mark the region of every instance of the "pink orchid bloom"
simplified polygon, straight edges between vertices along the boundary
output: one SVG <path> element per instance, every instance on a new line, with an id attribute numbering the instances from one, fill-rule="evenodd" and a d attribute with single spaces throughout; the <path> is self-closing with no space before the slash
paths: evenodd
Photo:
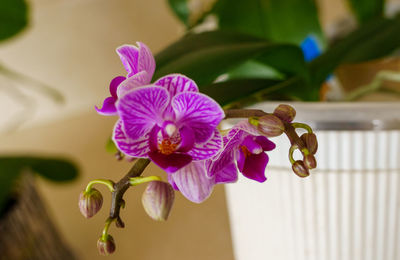
<path id="1" fill-rule="evenodd" d="M 132 157 L 149 158 L 168 173 L 173 173 L 193 161 L 201 161 L 210 158 L 219 152 L 222 146 L 222 138 L 216 127 L 224 117 L 224 113 L 220 106 L 214 100 L 203 94 L 199 93 L 196 85 L 191 79 L 179 74 L 173 74 L 161 78 L 152 85 L 136 88 L 124 94 L 116 103 L 116 108 L 120 118 L 115 127 L 113 134 L 113 139 L 120 151 Z"/>
<path id="2" fill-rule="evenodd" d="M 120 58 L 127 72 L 127 77 L 119 76 L 115 78 L 110 82 L 110 86 L 109 88 L 111 96 L 106 98 L 103 102 L 102 108 L 95 107 L 97 112 L 102 115 L 117 115 L 117 111 L 115 104 L 119 98 L 125 93 L 134 88 L 150 84 L 153 75 L 155 70 L 155 60 L 149 48 L 144 44 L 140 42 L 137 42 L 138 47 L 131 45 L 124 45 L 115 49 Z"/>

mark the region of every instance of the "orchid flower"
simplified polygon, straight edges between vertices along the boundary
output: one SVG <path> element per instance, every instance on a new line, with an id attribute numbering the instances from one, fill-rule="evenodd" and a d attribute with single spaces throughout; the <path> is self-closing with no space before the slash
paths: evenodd
<path id="1" fill-rule="evenodd" d="M 238 169 L 244 176 L 262 183 L 266 180 L 265 171 L 268 161 L 268 156 L 264 151 L 270 151 L 275 148 L 275 144 L 262 135 L 251 125 L 247 121 L 243 121 L 235 125 L 223 139 L 224 145 L 220 152 L 211 158 L 204 161 L 192 162 L 179 170 L 169 175 L 169 181 L 174 188 L 182 193 L 185 197 L 193 202 L 200 203 L 209 197 L 212 192 L 213 188 L 216 184 L 231 183 L 236 182 L 238 177 Z"/>
<path id="2" fill-rule="evenodd" d="M 152 85 L 136 88 L 126 92 L 116 103 L 116 108 L 120 119 L 116 124 L 113 134 L 113 139 L 120 151 L 132 157 L 149 158 L 168 173 L 173 173 L 193 161 L 200 161 L 208 159 L 217 154 L 222 147 L 222 138 L 216 127 L 224 117 L 224 113 L 221 107 L 211 98 L 198 92 L 197 85 L 190 79 L 183 75 L 173 74 L 161 78 Z"/>
<path id="3" fill-rule="evenodd" d="M 110 86 L 109 88 L 111 96 L 107 97 L 103 102 L 102 108 L 95 107 L 97 112 L 102 115 L 117 115 L 117 110 L 115 104 L 120 96 L 121 96 L 126 92 L 134 88 L 150 84 L 153 75 L 155 70 L 155 60 L 149 48 L 144 44 L 140 42 L 137 42 L 138 47 L 131 45 L 124 45 L 116 49 L 116 51 L 120 58 L 127 72 L 127 77 L 120 76 L 116 77 L 110 82 Z"/>
<path id="4" fill-rule="evenodd" d="M 224 147 L 220 153 L 207 162 L 207 173 L 209 178 L 219 178 L 223 180 L 232 182 L 237 179 L 237 171 L 226 171 L 231 168 L 232 163 L 236 162 L 239 171 L 246 177 L 259 182 L 263 182 L 266 180 L 265 173 L 265 169 L 268 163 L 269 159 L 268 155 L 264 152 L 273 150 L 275 148 L 275 144 L 266 137 L 260 134 L 255 127 L 254 127 L 246 121 L 241 121 L 230 130 L 228 134 L 224 138 Z"/>

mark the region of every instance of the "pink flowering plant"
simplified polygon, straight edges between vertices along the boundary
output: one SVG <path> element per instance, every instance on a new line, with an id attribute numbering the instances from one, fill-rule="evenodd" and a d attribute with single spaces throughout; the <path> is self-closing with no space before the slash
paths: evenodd
<path id="1" fill-rule="evenodd" d="M 317 140 L 310 127 L 304 124 L 291 122 L 295 116 L 295 110 L 287 105 L 279 105 L 272 114 L 260 110 L 242 109 L 223 109 L 217 101 L 209 96 L 199 92 L 199 88 L 194 80 L 182 74 L 174 73 L 163 75 L 152 82 L 156 66 L 155 59 L 147 46 L 139 41 L 138 46 L 127 45 L 117 48 L 117 52 L 127 72 L 126 76 L 115 77 L 110 84 L 110 96 L 105 99 L 101 108 L 95 107 L 98 114 L 118 117 L 112 135 L 112 140 L 116 148 L 119 159 L 127 158 L 134 162 L 130 171 L 119 181 L 99 179 L 91 181 L 80 195 L 79 208 L 85 217 L 90 218 L 100 210 L 103 201 L 101 193 L 92 186 L 96 184 L 105 184 L 112 194 L 112 203 L 109 217 L 98 243 L 99 252 L 104 255 L 111 254 L 115 249 L 114 239 L 108 233 L 111 223 L 115 222 L 118 227 L 123 227 L 124 223 L 121 218 L 120 211 L 124 206 L 123 195 L 128 188 L 144 183 L 148 185 L 142 197 L 143 206 L 148 215 L 155 220 L 166 220 L 173 205 L 175 191 L 179 191 L 190 201 L 200 203 L 208 198 L 216 184 L 233 183 L 237 181 L 238 173 L 257 182 L 266 182 L 265 172 L 269 159 L 267 152 L 275 149 L 275 145 L 269 138 L 286 133 L 292 145 L 289 155 L 294 173 L 301 177 L 309 176 L 309 170 L 316 167 L 314 155 L 317 148 Z M 142 176 L 142 172 L 151 161 L 166 172 L 166 182 L 160 176 Z M 219 129 L 221 121 L 228 118 L 245 118 L 230 129 L 223 131 Z M 293 153 L 298 148 L 303 155 L 303 160 L 293 160 Z M 308 131 L 299 137 L 295 129 L 300 127 Z"/>

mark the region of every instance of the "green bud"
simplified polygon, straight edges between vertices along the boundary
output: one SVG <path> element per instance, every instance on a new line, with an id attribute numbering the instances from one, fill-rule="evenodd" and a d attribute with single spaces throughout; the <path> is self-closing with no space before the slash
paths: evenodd
<path id="1" fill-rule="evenodd" d="M 305 156 L 303 160 L 304 164 L 308 169 L 312 169 L 316 168 L 317 164 L 316 160 L 314 156 L 315 155 L 309 154 Z"/>
<path id="2" fill-rule="evenodd" d="M 98 241 L 97 242 L 97 247 L 100 254 L 106 256 L 111 254 L 115 251 L 116 247 L 113 237 L 111 235 L 107 235 L 106 238 L 100 237 Z"/>
<path id="3" fill-rule="evenodd" d="M 309 172 L 307 168 L 305 166 L 303 162 L 303 161 L 298 160 L 293 163 L 292 168 L 293 172 L 300 177 L 305 177 L 309 176 Z"/>
<path id="4" fill-rule="evenodd" d="M 171 185 L 168 183 L 160 181 L 151 181 L 147 186 L 142 196 L 142 203 L 145 210 L 148 215 L 153 219 L 159 221 L 165 221 L 168 217 L 174 201 L 174 191 Z"/>
<path id="5" fill-rule="evenodd" d="M 314 154 L 317 152 L 318 146 L 317 138 L 315 134 L 313 133 L 305 133 L 300 137 L 302 141 L 303 141 L 310 153 L 310 154 Z"/>
<path id="6" fill-rule="evenodd" d="M 292 107 L 288 105 L 282 104 L 281 104 L 274 110 L 273 114 L 282 120 L 289 123 L 293 121 L 296 115 L 296 110 Z"/>
<path id="7" fill-rule="evenodd" d="M 258 124 L 257 128 L 259 132 L 268 137 L 275 137 L 280 135 L 284 132 L 285 128 L 284 124 L 283 123 L 277 116 L 270 114 L 269 115 L 265 115 L 259 118 L 258 120 Z"/>
<path id="8" fill-rule="evenodd" d="M 96 189 L 93 188 L 89 191 L 84 191 L 80 193 L 79 200 L 79 207 L 80 211 L 84 217 L 89 218 L 93 216 L 101 209 L 103 201 L 103 198 L 100 192 Z"/>

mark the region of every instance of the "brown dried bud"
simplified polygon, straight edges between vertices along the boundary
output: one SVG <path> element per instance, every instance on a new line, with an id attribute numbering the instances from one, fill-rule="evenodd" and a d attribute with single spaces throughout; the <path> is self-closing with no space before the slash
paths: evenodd
<path id="1" fill-rule="evenodd" d="M 281 135 L 285 129 L 285 127 L 283 123 L 277 116 L 270 114 L 269 115 L 265 115 L 259 118 L 257 128 L 259 132 L 268 137 L 275 137 Z"/>
<path id="2" fill-rule="evenodd" d="M 300 137 L 302 141 L 303 141 L 310 153 L 311 154 L 315 154 L 317 151 L 318 147 L 318 143 L 316 135 L 313 133 L 305 133 Z"/>
<path id="3" fill-rule="evenodd" d="M 305 156 L 303 160 L 304 164 L 308 169 L 312 169 L 316 168 L 317 164 L 316 160 L 314 156 L 315 155 L 309 154 Z"/>
<path id="4" fill-rule="evenodd" d="M 92 188 L 89 192 L 84 191 L 80 193 L 79 202 L 79 207 L 80 211 L 84 217 L 89 218 L 93 216 L 101 209 L 103 201 L 103 198 L 100 192 L 96 189 Z"/>
<path id="5" fill-rule="evenodd" d="M 292 107 L 288 105 L 282 104 L 281 104 L 274 110 L 273 114 L 275 115 L 282 120 L 289 123 L 293 121 L 296 115 L 296 110 Z"/>
<path id="6" fill-rule="evenodd" d="M 292 168 L 293 172 L 300 177 L 305 177 L 309 176 L 309 172 L 307 168 L 305 166 L 303 162 L 303 161 L 298 160 L 293 163 Z"/>
<path id="7" fill-rule="evenodd" d="M 106 256 L 111 254 L 115 251 L 116 247 L 113 237 L 111 235 L 107 235 L 106 239 L 103 239 L 101 236 L 97 242 L 97 247 L 100 254 Z"/>
<path id="8" fill-rule="evenodd" d="M 148 215 L 153 219 L 159 221 L 165 221 L 168 217 L 174 201 L 174 191 L 171 185 L 168 183 L 160 181 L 153 181 L 148 184 L 142 196 L 142 203 L 145 210 Z"/>

